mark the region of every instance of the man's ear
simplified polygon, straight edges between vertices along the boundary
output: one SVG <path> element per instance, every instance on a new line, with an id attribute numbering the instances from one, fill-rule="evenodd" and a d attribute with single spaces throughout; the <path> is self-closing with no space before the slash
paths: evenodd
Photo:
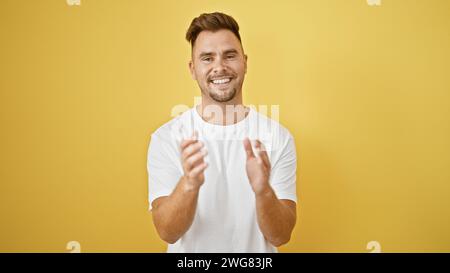
<path id="1" fill-rule="evenodd" d="M 244 56 L 244 71 L 246 74 L 247 70 L 247 61 L 248 57 L 245 53 Z"/>
<path id="2" fill-rule="evenodd" d="M 193 80 L 196 80 L 194 65 L 192 60 L 190 60 L 188 65 L 189 67 L 189 71 L 190 69 L 191 76 Z"/>

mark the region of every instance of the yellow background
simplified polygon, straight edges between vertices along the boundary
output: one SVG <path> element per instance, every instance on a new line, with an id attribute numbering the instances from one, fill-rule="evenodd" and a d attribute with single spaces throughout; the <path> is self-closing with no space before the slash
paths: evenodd
<path id="1" fill-rule="evenodd" d="M 171 118 L 171 109 L 178 104 L 192 106 L 199 89 L 188 73 L 190 47 L 183 37 L 190 21 L 203 12 L 221 11 L 232 15 L 240 24 L 244 48 L 249 56 L 248 72 L 243 91 L 245 104 L 280 105 L 280 120 L 295 136 L 298 155 L 298 221 L 290 243 L 280 248 L 281 252 L 369 252 L 365 245 L 372 240 L 380 242 L 383 252 L 411 252 L 450 251 L 450 0 L 382 0 L 381 6 L 371 8 L 365 0 L 254 1 L 207 1 L 81 0 L 81 6 L 68 6 L 65 0 L 1 0 L 0 5 L 0 126 L 0 252 L 67 252 L 66 243 L 73 240 L 80 242 L 82 252 L 164 252 L 167 246 L 157 235 L 148 211 L 146 157 L 151 132 Z"/>

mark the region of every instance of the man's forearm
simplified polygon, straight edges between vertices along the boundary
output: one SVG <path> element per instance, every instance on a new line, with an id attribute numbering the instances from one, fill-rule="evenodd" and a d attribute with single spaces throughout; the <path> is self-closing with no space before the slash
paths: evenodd
<path id="1" fill-rule="evenodd" d="M 171 244 L 176 242 L 189 228 L 193 221 L 195 214 L 197 203 L 199 188 L 196 188 L 188 186 L 183 175 L 172 194 L 161 201 L 156 208 L 153 208 L 153 217 L 156 228 L 161 238 L 165 241 Z"/>
<path id="2" fill-rule="evenodd" d="M 268 190 L 263 193 L 255 195 L 256 201 L 256 211 L 258 224 L 265 238 L 272 244 L 277 247 L 286 243 L 290 240 L 291 233 L 295 225 L 296 219 L 295 211 L 284 204 L 276 197 L 275 193 L 270 186 Z"/>

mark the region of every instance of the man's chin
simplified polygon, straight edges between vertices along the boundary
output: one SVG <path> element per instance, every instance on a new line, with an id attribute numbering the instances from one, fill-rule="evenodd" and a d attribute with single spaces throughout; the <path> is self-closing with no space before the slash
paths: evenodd
<path id="1" fill-rule="evenodd" d="M 235 89 L 231 88 L 232 89 L 220 90 L 222 89 L 209 90 L 209 96 L 214 100 L 218 102 L 227 102 L 231 100 L 235 97 L 236 92 Z"/>

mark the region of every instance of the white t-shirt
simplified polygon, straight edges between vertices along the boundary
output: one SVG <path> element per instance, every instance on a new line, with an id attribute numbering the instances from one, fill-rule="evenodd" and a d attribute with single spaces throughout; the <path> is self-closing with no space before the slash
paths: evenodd
<path id="1" fill-rule="evenodd" d="M 149 177 L 149 196 L 150 210 L 153 201 L 158 197 L 170 195 L 176 186 L 183 173 L 180 154 L 180 145 L 181 139 L 192 135 L 194 129 L 199 133 L 199 140 L 203 141 L 208 151 L 206 159 L 209 165 L 204 173 L 205 180 L 199 191 L 196 213 L 192 224 L 186 233 L 176 242 L 168 245 L 167 252 L 277 252 L 276 248 L 265 239 L 258 225 L 256 216 L 255 197 L 246 173 L 246 155 L 243 144 L 243 138 L 258 139 L 265 145 L 271 164 L 270 184 L 279 199 L 287 199 L 297 202 L 296 189 L 296 152 L 293 138 L 289 131 L 277 122 L 251 109 L 244 119 L 232 125 L 225 126 L 212 124 L 204 121 L 194 107 L 171 120 L 159 128 L 152 134 L 148 152 L 147 166 Z"/>

